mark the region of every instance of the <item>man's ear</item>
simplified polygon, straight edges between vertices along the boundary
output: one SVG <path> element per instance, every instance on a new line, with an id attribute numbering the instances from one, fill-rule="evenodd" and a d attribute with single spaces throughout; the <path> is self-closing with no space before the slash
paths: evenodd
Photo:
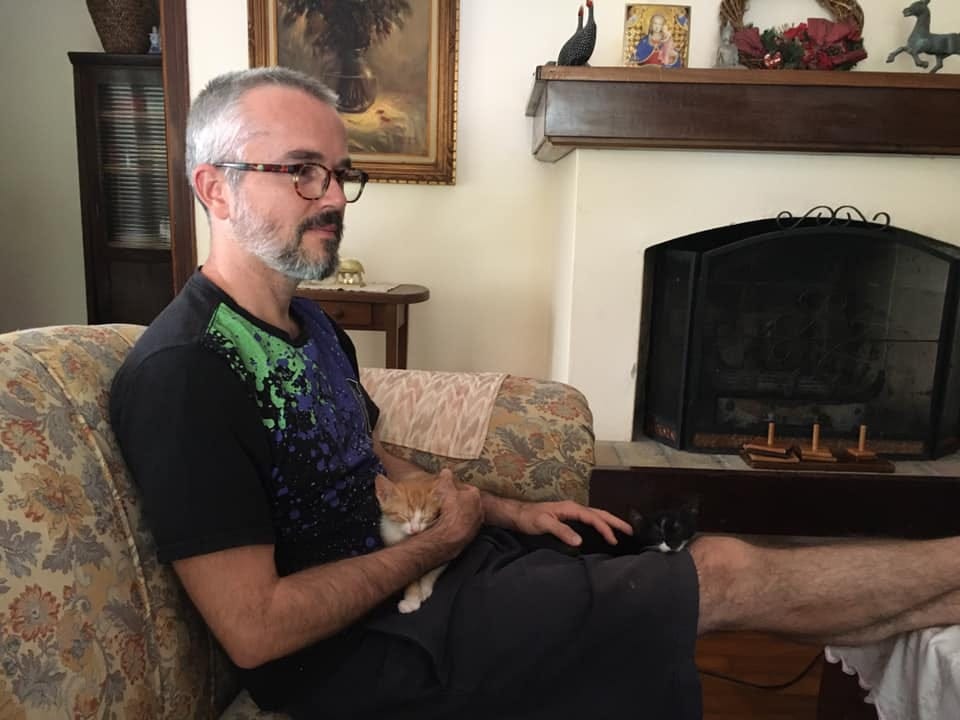
<path id="1" fill-rule="evenodd" d="M 222 171 L 210 164 L 200 164 L 195 168 L 193 176 L 196 193 L 201 202 L 208 210 L 212 217 L 222 220 L 229 218 L 230 214 L 230 200 L 232 196 L 231 190 Z"/>

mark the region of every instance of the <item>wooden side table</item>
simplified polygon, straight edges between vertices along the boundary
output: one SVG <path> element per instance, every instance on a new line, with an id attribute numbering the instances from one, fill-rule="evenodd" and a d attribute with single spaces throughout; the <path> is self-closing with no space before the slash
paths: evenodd
<path id="1" fill-rule="evenodd" d="M 408 305 L 423 302 L 429 299 L 429 290 L 423 286 L 411 284 L 402 284 L 387 292 L 368 292 L 360 290 L 344 290 L 333 288 L 298 287 L 296 295 L 316 301 L 329 316 L 345 329 L 381 331 L 386 334 L 386 345 L 385 364 L 387 368 L 407 368 L 407 358 L 409 316 Z"/>

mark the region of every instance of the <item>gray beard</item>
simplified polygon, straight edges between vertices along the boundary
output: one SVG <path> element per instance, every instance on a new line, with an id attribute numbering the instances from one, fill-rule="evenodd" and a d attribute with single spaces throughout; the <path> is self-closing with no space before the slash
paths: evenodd
<path id="1" fill-rule="evenodd" d="M 334 238 L 325 242 L 325 257 L 321 259 L 310 259 L 303 251 L 303 236 L 307 230 L 306 223 L 302 223 L 296 230 L 293 238 L 286 242 L 281 242 L 278 227 L 265 219 L 252 216 L 245 204 L 241 204 L 233 224 L 236 239 L 239 245 L 249 253 L 259 259 L 269 268 L 289 278 L 301 281 L 323 280 L 334 273 L 339 264 L 339 256 L 338 251 L 341 240 L 341 233 Z"/>

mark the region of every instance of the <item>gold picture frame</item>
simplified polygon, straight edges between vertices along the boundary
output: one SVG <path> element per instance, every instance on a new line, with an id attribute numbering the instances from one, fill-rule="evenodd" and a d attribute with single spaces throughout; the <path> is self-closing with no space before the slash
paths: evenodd
<path id="1" fill-rule="evenodd" d="M 627 66 L 650 65 L 666 68 L 688 68 L 691 15 L 691 6 L 643 3 L 628 3 L 625 9 L 622 63 Z"/>
<path id="2" fill-rule="evenodd" d="M 347 128 L 349 150 L 354 166 L 366 170 L 373 181 L 426 184 L 455 184 L 459 22 L 459 0 L 380 0 L 385 15 L 372 14 L 369 0 L 354 0 L 326 5 L 341 14 L 324 18 L 322 0 L 248 0 L 250 65 L 254 67 L 283 64 L 321 79 L 341 96 L 338 111 Z"/>

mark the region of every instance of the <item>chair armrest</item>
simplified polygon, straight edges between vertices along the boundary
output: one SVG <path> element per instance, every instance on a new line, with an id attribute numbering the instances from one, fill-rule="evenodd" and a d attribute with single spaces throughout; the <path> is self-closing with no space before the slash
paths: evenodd
<path id="1" fill-rule="evenodd" d="M 434 473 L 448 466 L 459 479 L 501 496 L 529 500 L 572 499 L 583 503 L 587 501 L 589 473 L 594 464 L 595 445 L 591 412 L 581 391 L 563 383 L 508 375 L 503 380 L 493 406 L 482 451 L 477 459 L 461 460 L 385 443 L 387 450 Z"/>

